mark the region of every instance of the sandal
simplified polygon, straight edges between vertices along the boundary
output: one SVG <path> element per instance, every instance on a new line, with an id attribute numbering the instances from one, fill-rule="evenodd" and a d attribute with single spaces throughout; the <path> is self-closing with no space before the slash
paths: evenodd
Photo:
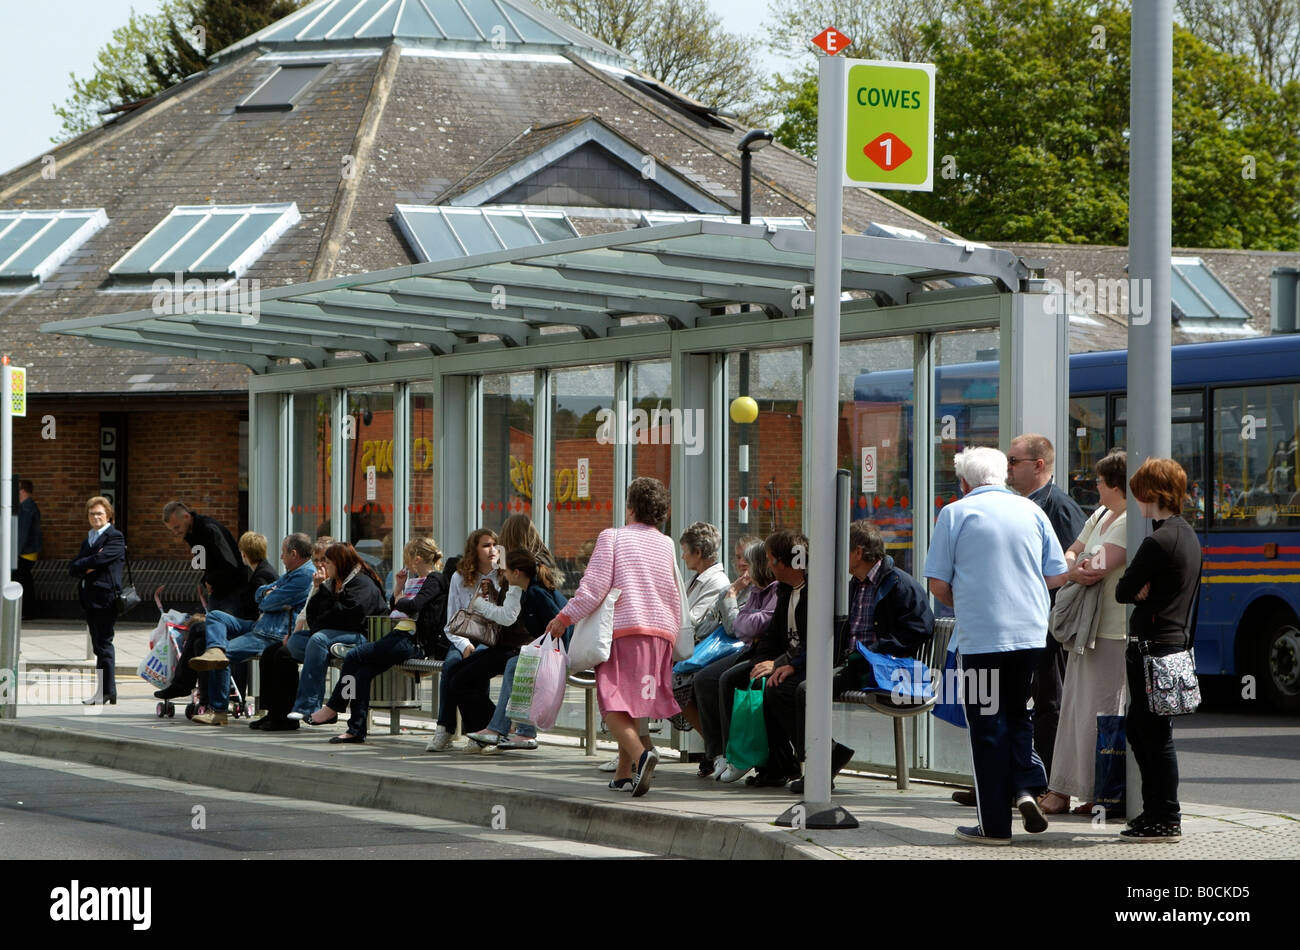
<path id="1" fill-rule="evenodd" d="M 1049 791 L 1037 800 L 1039 808 L 1044 815 L 1057 815 L 1064 814 L 1069 811 L 1069 798 L 1054 791 Z"/>
<path id="2" fill-rule="evenodd" d="M 318 710 L 307 717 L 305 721 L 309 724 L 318 726 L 329 725 L 338 722 L 338 713 L 330 710 L 333 713 L 332 718 L 324 719 L 316 719 L 322 710 Z"/>
<path id="3" fill-rule="evenodd" d="M 1092 802 L 1087 802 L 1076 807 L 1070 811 L 1071 815 L 1092 816 L 1096 805 Z"/>

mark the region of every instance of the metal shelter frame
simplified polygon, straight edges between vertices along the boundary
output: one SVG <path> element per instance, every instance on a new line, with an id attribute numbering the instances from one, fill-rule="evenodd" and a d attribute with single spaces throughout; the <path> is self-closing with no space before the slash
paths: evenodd
<path id="1" fill-rule="evenodd" d="M 276 288 L 259 295 L 252 309 L 184 307 L 180 296 L 159 295 L 150 310 L 56 321 L 43 331 L 83 336 L 98 344 L 250 366 L 250 525 L 270 536 L 288 533 L 294 470 L 294 399 L 329 390 L 333 458 L 345 458 L 348 391 L 393 387 L 393 538 L 407 537 L 413 391 L 431 394 L 434 420 L 434 536 L 442 540 L 464 537 L 478 522 L 483 490 L 480 455 L 483 374 L 534 373 L 533 499 L 549 498 L 552 369 L 613 363 L 618 417 L 632 402 L 630 365 L 641 360 L 672 360 L 671 406 L 705 410 L 704 452 L 690 456 L 674 444 L 671 457 L 672 535 L 696 520 L 727 524 L 727 353 L 779 346 L 803 346 L 805 413 L 821 410 L 808 404 L 815 232 L 695 220 Z M 936 333 L 984 327 L 1000 331 L 999 433 L 1003 449 L 1016 432 L 1043 432 L 1060 444 L 1068 421 L 1068 322 L 1013 253 L 988 247 L 844 235 L 841 338 L 846 341 L 913 336 L 913 494 L 922 499 L 934 494 Z M 347 539 L 346 478 L 331 481 L 334 536 Z M 917 774 L 952 774 L 930 769 L 934 738 L 920 722 L 913 747 Z M 913 533 L 913 564 L 923 565 L 932 524 L 918 504 Z M 630 446 L 615 446 L 614 497 L 621 497 L 632 469 Z M 549 540 L 550 524 L 538 506 L 538 528 Z M 804 426 L 803 457 L 808 456 L 810 427 Z M 615 504 L 610 524 L 622 522 L 622 508 Z M 740 313 L 742 303 L 762 308 Z M 1058 478 L 1068 453 L 1060 452 Z"/>

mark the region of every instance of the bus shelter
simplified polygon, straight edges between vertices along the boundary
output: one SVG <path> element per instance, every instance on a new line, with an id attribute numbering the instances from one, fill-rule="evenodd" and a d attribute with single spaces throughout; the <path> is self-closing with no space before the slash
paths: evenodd
<path id="1" fill-rule="evenodd" d="M 837 413 L 839 466 L 852 472 L 852 517 L 875 521 L 896 561 L 918 575 L 937 510 L 959 497 L 952 455 L 970 445 L 1006 446 L 1018 432 L 1042 432 L 1060 446 L 1067 439 L 1067 317 L 1022 260 L 1007 251 L 980 246 L 844 235 L 842 339 L 837 406 L 809 407 L 815 233 L 703 220 L 580 238 L 279 288 L 226 307 L 159 299 L 150 310 L 53 322 L 42 328 L 107 345 L 250 366 L 250 527 L 271 537 L 298 530 L 348 540 L 384 574 L 398 567 L 406 538 L 430 533 L 447 556 L 460 554 L 467 534 L 479 525 L 495 529 L 513 512 L 528 513 L 566 572 L 565 593 L 574 590 L 600 530 L 623 523 L 625 486 L 638 475 L 654 475 L 671 489 L 673 537 L 697 520 L 720 527 L 729 577 L 736 540 L 786 527 L 806 528 L 808 506 L 831 501 L 807 496 L 808 412 Z M 929 716 L 911 719 L 910 764 L 917 777 L 967 775 L 970 758 L 965 734 Z M 834 734 L 857 749 L 859 765 L 893 769 L 892 723 L 886 718 L 835 707 Z M 560 724 L 581 728 L 581 707 L 568 703 Z M 1058 480 L 1063 482 L 1068 451 L 1057 453 Z"/>

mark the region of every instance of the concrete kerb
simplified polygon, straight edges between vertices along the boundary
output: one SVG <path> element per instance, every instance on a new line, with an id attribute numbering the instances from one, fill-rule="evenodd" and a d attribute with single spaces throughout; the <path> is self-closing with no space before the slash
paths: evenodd
<path id="1" fill-rule="evenodd" d="M 377 809 L 491 827 L 494 806 L 506 806 L 511 830 L 643 851 L 654 841 L 653 853 L 692 859 L 843 859 L 825 847 L 794 839 L 788 830 L 768 825 L 654 811 L 631 805 L 565 799 L 530 791 L 399 776 L 378 775 L 344 767 L 329 767 L 219 750 L 173 745 L 149 740 L 87 734 L 63 728 L 0 721 L 0 749 L 13 753 L 77 762 L 230 790 Z"/>

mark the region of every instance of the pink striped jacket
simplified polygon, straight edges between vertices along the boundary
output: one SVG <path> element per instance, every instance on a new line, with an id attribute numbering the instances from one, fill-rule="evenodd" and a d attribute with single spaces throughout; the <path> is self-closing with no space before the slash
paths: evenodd
<path id="1" fill-rule="evenodd" d="M 582 619 L 597 609 L 612 588 L 619 588 L 621 593 L 614 610 L 614 638 L 635 635 L 660 637 L 674 643 L 681 623 L 681 600 L 674 573 L 675 546 L 672 540 L 653 526 L 634 522 L 620 529 L 607 529 L 601 532 L 579 587 L 560 615 L 566 625 Z"/>

